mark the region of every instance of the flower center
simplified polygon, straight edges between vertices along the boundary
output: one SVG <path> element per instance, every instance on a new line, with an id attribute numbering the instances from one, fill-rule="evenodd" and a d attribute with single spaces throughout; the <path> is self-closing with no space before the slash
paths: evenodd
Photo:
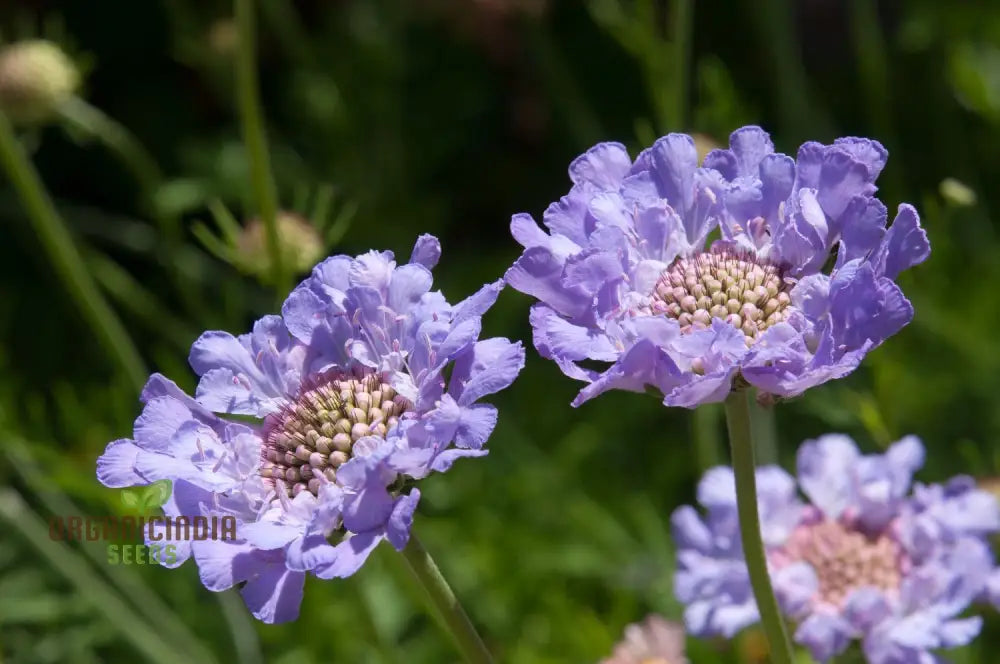
<path id="1" fill-rule="evenodd" d="M 803 561 L 812 566 L 820 583 L 816 601 L 840 607 L 845 599 L 853 590 L 863 587 L 874 587 L 887 591 L 898 590 L 901 580 L 906 557 L 899 543 L 883 532 L 874 538 L 855 530 L 838 521 L 823 520 L 817 523 L 807 524 L 798 526 L 780 552 L 781 556 L 790 562 Z"/>
<path id="2" fill-rule="evenodd" d="M 718 249 L 676 259 L 661 275 L 652 292 L 651 312 L 677 319 L 683 332 L 707 328 L 716 317 L 744 332 L 749 346 L 767 328 L 785 319 L 790 300 L 788 289 L 778 266 L 746 252 L 727 249 Z"/>
<path id="3" fill-rule="evenodd" d="M 304 383 L 297 397 L 285 403 L 280 410 L 267 416 L 263 425 L 264 446 L 262 452 L 261 476 L 295 496 L 305 489 L 317 496 L 322 480 L 317 476 L 322 475 L 329 481 L 335 481 L 337 468 L 349 460 L 356 441 L 367 436 L 385 437 L 401 415 L 412 407 L 409 401 L 397 394 L 382 375 L 369 370 L 344 371 L 332 370 Z"/>

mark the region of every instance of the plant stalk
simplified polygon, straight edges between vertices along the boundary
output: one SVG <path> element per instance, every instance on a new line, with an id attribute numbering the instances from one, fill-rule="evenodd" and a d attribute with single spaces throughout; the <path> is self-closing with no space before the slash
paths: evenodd
<path id="1" fill-rule="evenodd" d="M 103 297 L 86 268 L 67 227 L 58 214 L 37 172 L 18 141 L 7 118 L 0 112 L 0 165 L 5 170 L 12 185 L 20 198 L 26 213 L 56 272 L 86 321 L 91 327 L 110 357 L 137 389 L 142 389 L 148 375 L 142 359 L 122 323 Z"/>
<path id="2" fill-rule="evenodd" d="M 775 664 L 792 664 L 794 660 L 793 651 L 770 580 L 759 520 L 751 414 L 748 389 L 736 389 L 726 398 L 725 406 L 736 489 L 737 504 L 742 544 L 752 588 L 765 634 L 768 642 L 771 661 Z"/>
<path id="3" fill-rule="evenodd" d="M 465 660 L 470 664 L 492 664 L 492 657 L 462 606 L 430 555 L 418 540 L 415 534 L 411 533 L 409 542 L 402 552 L 404 558 L 417 581 L 422 586 Z"/>
<path id="4" fill-rule="evenodd" d="M 289 290 L 288 275 L 285 269 L 277 225 L 277 211 L 276 194 L 259 95 L 259 89 L 256 66 L 255 13 L 254 0 L 235 0 L 235 13 L 238 31 L 238 51 L 236 61 L 236 79 L 240 117 L 251 177 L 252 195 L 265 229 L 265 238 L 271 264 L 272 278 L 276 291 L 282 296 Z"/>

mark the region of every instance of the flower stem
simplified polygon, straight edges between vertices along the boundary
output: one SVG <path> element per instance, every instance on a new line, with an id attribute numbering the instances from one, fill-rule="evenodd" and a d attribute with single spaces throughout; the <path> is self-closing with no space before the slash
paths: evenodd
<path id="1" fill-rule="evenodd" d="M 61 119 L 70 127 L 100 141 L 119 158 L 134 176 L 142 191 L 143 201 L 149 212 L 156 215 L 164 226 L 164 235 L 173 242 L 179 240 L 176 220 L 156 214 L 155 196 L 162 180 L 162 174 L 156 162 L 139 141 L 129 130 L 98 108 L 91 105 L 82 98 L 74 96 L 65 100 L 57 110 Z"/>
<path id="2" fill-rule="evenodd" d="M 58 214 L 44 187 L 40 177 L 20 145 L 8 120 L 0 112 L 0 164 L 20 198 L 26 212 L 58 276 L 109 355 L 119 366 L 122 372 L 138 389 L 144 385 L 148 374 L 137 350 L 127 332 L 96 286 L 81 257 L 65 224 Z"/>
<path id="3" fill-rule="evenodd" d="M 752 588 L 769 648 L 771 661 L 777 664 L 791 664 L 794 660 L 792 647 L 775 597 L 769 576 L 759 521 L 749 391 L 745 389 L 737 389 L 726 398 L 725 406 L 737 495 L 737 505 L 742 543 Z"/>
<path id="4" fill-rule="evenodd" d="M 493 659 L 475 628 L 434 561 L 415 535 L 411 533 L 409 542 L 402 552 L 409 568 L 418 582 L 423 588 L 449 631 L 466 662 L 473 664 L 491 664 Z"/>
<path id="5" fill-rule="evenodd" d="M 278 234 L 276 194 L 260 104 L 255 55 L 255 9 L 253 0 L 235 0 L 235 13 L 238 31 L 236 70 L 238 101 L 244 141 L 248 157 L 253 193 L 258 213 L 264 225 L 273 283 L 279 295 L 285 293 L 288 286 Z"/>
<path id="6" fill-rule="evenodd" d="M 672 42 L 673 50 L 672 57 L 675 70 L 673 80 L 673 124 L 666 129 L 670 131 L 682 131 L 687 125 L 689 81 L 691 53 L 692 31 L 694 4 L 692 0 L 674 0 L 672 9 L 673 33 Z"/>

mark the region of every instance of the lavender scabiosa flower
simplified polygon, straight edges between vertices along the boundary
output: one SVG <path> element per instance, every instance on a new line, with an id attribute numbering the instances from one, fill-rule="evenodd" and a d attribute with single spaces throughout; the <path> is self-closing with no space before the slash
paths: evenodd
<path id="1" fill-rule="evenodd" d="M 794 479 L 776 466 L 757 469 L 761 530 L 776 596 L 784 613 L 798 626 L 793 637 L 823 663 L 845 650 L 852 640 L 859 640 L 868 661 L 874 664 L 932 661 L 930 651 L 965 645 L 979 633 L 981 618 L 959 616 L 972 602 L 987 593 L 987 579 L 994 566 L 987 536 L 1000 530 L 1000 509 L 994 496 L 976 489 L 970 478 L 958 477 L 943 485 L 911 485 L 912 473 L 924 464 L 924 448 L 915 437 L 904 438 L 880 455 L 862 455 L 852 440 L 842 435 L 828 435 L 803 443 L 798 453 L 798 486 L 809 502 L 799 500 Z M 759 620 L 738 535 L 734 481 L 731 469 L 720 466 L 707 472 L 699 485 L 698 500 L 707 510 L 703 519 L 690 505 L 679 508 L 671 518 L 679 545 L 675 593 L 686 606 L 686 628 L 696 635 L 730 635 Z"/>
<path id="2" fill-rule="evenodd" d="M 628 625 L 624 631 L 624 638 L 615 647 L 611 656 L 601 661 L 601 664 L 688 664 L 685 654 L 685 636 L 683 627 L 656 614 L 650 614 L 641 622 Z"/>
<path id="3" fill-rule="evenodd" d="M 146 407 L 136 422 L 133 438 L 111 442 L 97 463 L 98 478 L 109 487 L 125 487 L 170 478 L 174 489 L 163 509 L 168 516 L 235 516 L 237 539 L 178 542 L 177 565 L 193 555 L 206 588 L 219 591 L 241 583 L 243 596 L 254 615 L 265 622 L 282 622 L 296 618 L 306 572 L 325 579 L 352 575 L 383 539 L 400 551 L 408 544 L 413 514 L 421 493 L 412 483 L 434 471 L 445 472 L 458 457 L 480 456 L 497 420 L 497 409 L 479 400 L 510 385 L 524 364 L 522 345 L 501 338 L 479 339 L 481 317 L 496 300 L 503 282 L 492 283 L 454 306 L 432 288 L 431 270 L 440 256 L 440 245 L 432 236 L 421 236 L 407 265 L 397 265 L 391 252 L 371 252 L 357 257 L 337 256 L 326 259 L 288 297 L 279 316 L 266 316 L 255 323 L 252 332 L 238 337 L 217 330 L 204 333 L 193 345 L 189 362 L 200 378 L 194 399 L 160 374 L 151 377 L 141 397 Z"/>
<path id="4" fill-rule="evenodd" d="M 511 232 L 526 250 L 505 275 L 509 285 L 540 300 L 530 310 L 535 345 L 541 355 L 554 360 L 565 374 L 587 383 L 573 402 L 576 406 L 609 389 L 643 391 L 648 385 L 662 392 L 665 405 L 689 407 L 725 400 L 738 378 L 756 386 L 764 393 L 787 397 L 852 371 L 866 354 L 911 321 L 913 309 L 893 280 L 904 270 L 927 259 L 930 248 L 914 207 L 903 204 L 888 229 L 886 207 L 874 197 L 875 181 L 887 161 L 887 152 L 877 141 L 844 137 L 827 146 L 812 141 L 801 146 L 796 159 L 775 152 L 768 134 L 753 125 L 733 132 L 729 149 L 709 152 L 700 168 L 693 138 L 682 134 L 666 135 L 632 161 L 622 144 L 600 143 L 571 163 L 572 190 L 543 213 L 546 232 L 526 213 L 513 216 Z M 612 364 L 602 372 L 580 365 L 585 359 Z M 837 256 L 829 273 L 824 270 L 834 249 Z M 717 229 L 722 237 L 706 246 L 707 239 Z"/>

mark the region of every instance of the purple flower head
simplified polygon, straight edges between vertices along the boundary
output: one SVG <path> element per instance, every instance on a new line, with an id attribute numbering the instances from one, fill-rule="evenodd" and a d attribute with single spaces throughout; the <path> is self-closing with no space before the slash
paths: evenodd
<path id="1" fill-rule="evenodd" d="M 745 127 L 731 134 L 730 149 L 710 152 L 700 168 L 693 139 L 684 134 L 668 134 L 632 160 L 620 143 L 600 143 L 570 164 L 571 191 L 543 213 L 544 232 L 527 213 L 513 216 L 511 233 L 526 249 L 505 276 L 509 285 L 540 300 L 530 311 L 535 345 L 542 356 L 553 359 L 567 375 L 588 383 L 573 402 L 575 406 L 609 389 L 642 391 L 649 385 L 661 391 L 666 405 L 690 407 L 725 399 L 738 375 L 767 393 L 788 397 L 854 370 L 865 354 L 909 323 L 914 310 L 893 281 L 900 272 L 926 259 L 930 249 L 914 208 L 903 204 L 888 229 L 886 207 L 874 197 L 875 181 L 888 155 L 877 141 L 855 138 L 838 139 L 831 145 L 804 143 L 795 159 L 775 152 L 769 136 L 758 127 Z M 601 372 L 580 365 L 584 359 L 612 364 Z M 823 271 L 834 248 L 837 255 L 830 272 Z M 715 230 L 720 238 L 706 244 Z"/>
<path id="2" fill-rule="evenodd" d="M 281 316 L 264 316 L 249 334 L 236 337 L 224 332 L 205 332 L 193 345 L 189 362 L 200 378 L 194 399 L 161 375 L 152 376 L 142 394 L 144 410 L 136 421 L 133 438 L 111 442 L 96 464 L 99 481 L 112 488 L 139 485 L 166 478 L 172 480 L 173 494 L 164 506 L 166 516 L 233 516 L 236 540 L 177 541 L 177 566 L 193 555 L 206 588 L 219 591 L 241 583 L 243 596 L 255 616 L 266 622 L 284 622 L 297 617 L 306 572 L 325 579 L 352 575 L 383 539 L 399 550 L 406 546 L 419 494 L 412 481 L 447 470 L 458 457 L 480 456 L 497 420 L 496 408 L 479 400 L 510 385 L 524 364 L 522 345 L 500 338 L 479 339 L 482 315 L 492 306 L 504 284 L 495 282 L 454 306 L 432 288 L 431 270 L 441 254 L 437 239 L 425 235 L 418 239 L 409 263 L 397 266 L 390 252 L 370 252 L 359 257 L 337 256 L 322 261 L 285 301 Z"/>
<path id="3" fill-rule="evenodd" d="M 968 478 L 957 478 L 944 485 L 910 486 L 913 473 L 923 464 L 924 448 L 914 436 L 895 443 L 884 454 L 864 456 L 847 436 L 829 435 L 803 443 L 798 452 L 798 487 L 809 502 L 799 500 L 795 480 L 778 467 L 762 467 L 757 472 L 762 533 L 775 594 L 784 613 L 796 625 L 794 639 L 824 663 L 858 639 L 869 663 L 880 664 L 932 661 L 930 651 L 956 647 L 970 642 L 979 632 L 981 619 L 959 617 L 972 602 L 989 594 L 988 583 L 994 560 L 986 537 L 1000 530 L 1000 507 L 993 495 L 977 490 Z M 689 631 L 700 636 L 721 634 L 728 637 L 759 619 L 741 547 L 733 473 L 727 466 L 708 470 L 699 486 L 698 500 L 706 509 L 704 518 L 691 506 L 680 507 L 671 518 L 679 547 L 675 591 L 679 600 L 686 605 L 685 621 Z"/>

